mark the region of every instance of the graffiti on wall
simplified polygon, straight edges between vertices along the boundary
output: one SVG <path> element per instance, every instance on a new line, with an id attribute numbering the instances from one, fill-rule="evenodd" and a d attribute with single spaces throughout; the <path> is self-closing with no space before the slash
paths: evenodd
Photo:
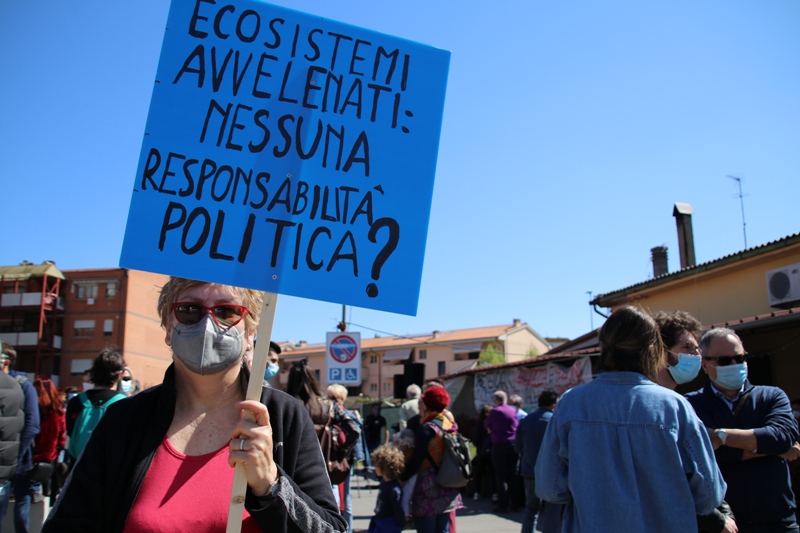
<path id="1" fill-rule="evenodd" d="M 504 391 L 510 396 L 516 394 L 523 398 L 523 406 L 536 406 L 539 394 L 545 390 L 553 390 L 560 395 L 570 388 L 592 381 L 592 370 L 589 356 L 575 360 L 571 367 L 564 367 L 558 364 L 550 363 L 543 366 L 528 368 L 512 368 L 496 371 L 476 374 L 474 381 L 475 408 L 479 411 L 483 404 L 493 405 L 492 396 L 494 392 L 500 390 Z"/>

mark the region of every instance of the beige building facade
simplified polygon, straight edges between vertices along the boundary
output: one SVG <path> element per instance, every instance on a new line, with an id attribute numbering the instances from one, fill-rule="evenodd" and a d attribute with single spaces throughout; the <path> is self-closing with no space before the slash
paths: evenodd
<path id="1" fill-rule="evenodd" d="M 412 381 L 425 381 L 473 366 L 478 360 L 482 351 L 493 349 L 503 355 L 505 362 L 521 361 L 546 352 L 550 349 L 550 344 L 526 323 L 515 319 L 511 324 L 498 326 L 463 329 L 448 331 L 435 331 L 421 335 L 363 338 L 361 342 L 362 372 L 362 383 L 358 391 L 365 396 L 386 398 L 394 395 L 396 376 L 404 375 L 409 364 L 424 369 L 420 379 Z M 293 362 L 305 359 L 315 372 L 323 388 L 327 387 L 325 352 L 325 343 L 293 345 L 282 343 L 281 366 L 280 384 L 285 387 L 288 376 L 288 370 Z"/>
<path id="2" fill-rule="evenodd" d="M 622 305 L 637 305 L 650 311 L 680 309 L 690 313 L 705 324 L 714 324 L 751 316 L 772 313 L 779 308 L 770 306 L 770 295 L 767 273 L 796 264 L 800 266 L 800 233 L 780 240 L 668 274 L 620 290 L 596 296 L 594 303 L 613 310 Z"/>
<path id="3" fill-rule="evenodd" d="M 800 398 L 800 233 L 711 261 L 687 267 L 626 288 L 597 296 L 591 303 L 612 310 L 624 305 L 638 305 L 649 312 L 681 310 L 687 311 L 708 327 L 731 327 L 741 337 L 750 357 L 748 362 L 750 379 L 754 383 L 781 387 L 792 399 Z M 686 389 L 693 390 L 704 379 L 703 375 Z"/>

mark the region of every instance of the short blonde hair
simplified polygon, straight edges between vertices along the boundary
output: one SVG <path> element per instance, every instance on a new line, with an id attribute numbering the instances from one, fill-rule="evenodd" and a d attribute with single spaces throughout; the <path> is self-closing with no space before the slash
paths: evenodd
<path id="1" fill-rule="evenodd" d="M 344 404 L 348 396 L 347 389 L 343 385 L 339 384 L 332 384 L 327 387 L 326 393 L 329 397 L 333 397 L 338 402 Z"/>
<path id="2" fill-rule="evenodd" d="M 167 329 L 170 322 L 170 315 L 172 311 L 172 304 L 176 303 L 180 293 L 192 288 L 203 285 L 218 285 L 229 289 L 242 300 L 242 305 L 248 309 L 248 313 L 244 316 L 245 328 L 248 333 L 255 333 L 258 327 L 264 298 L 264 292 L 239 287 L 212 283 L 176 277 L 171 277 L 161 288 L 157 306 L 162 328 Z"/>
<path id="3" fill-rule="evenodd" d="M 401 476 L 405 467 L 405 458 L 403 452 L 394 446 L 385 444 L 377 448 L 371 455 L 373 465 L 380 468 L 382 472 L 382 476 L 385 480 L 389 481 L 397 479 Z"/>

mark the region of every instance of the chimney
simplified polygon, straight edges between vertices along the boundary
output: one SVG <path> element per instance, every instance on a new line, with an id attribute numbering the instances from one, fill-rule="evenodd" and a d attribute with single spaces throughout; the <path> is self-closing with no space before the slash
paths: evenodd
<path id="1" fill-rule="evenodd" d="M 668 260 L 667 247 L 662 245 L 663 246 L 658 246 L 651 249 L 651 253 L 653 266 L 653 276 L 655 278 L 668 273 Z"/>
<path id="2" fill-rule="evenodd" d="M 432 335 L 434 339 L 439 337 L 440 332 L 438 330 L 434 330 L 432 333 Z"/>
<path id="3" fill-rule="evenodd" d="M 521 324 L 521 320 L 517 318 L 513 319 L 513 326 L 515 327 L 519 327 Z"/>
<path id="4" fill-rule="evenodd" d="M 303 348 L 307 346 L 307 341 L 303 340 L 300 340 L 298 344 L 298 347 Z"/>
<path id="5" fill-rule="evenodd" d="M 673 215 L 676 219 L 681 269 L 695 266 L 696 263 L 693 236 L 692 223 L 692 217 L 693 211 L 690 205 L 685 203 L 674 203 Z"/>

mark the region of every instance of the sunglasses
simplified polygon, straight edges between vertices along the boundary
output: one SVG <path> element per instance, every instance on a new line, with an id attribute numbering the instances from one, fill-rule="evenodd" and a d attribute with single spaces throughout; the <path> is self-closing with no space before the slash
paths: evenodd
<path id="1" fill-rule="evenodd" d="M 172 305 L 173 312 L 179 323 L 186 325 L 194 325 L 200 322 L 205 314 L 209 312 L 216 323 L 220 326 L 230 327 L 238 324 L 249 311 L 246 307 L 234 304 L 219 304 L 209 307 L 204 306 L 196 303 L 182 302 L 177 302 Z"/>
<path id="2" fill-rule="evenodd" d="M 703 359 L 709 361 L 717 361 L 718 366 L 727 366 L 733 363 L 740 364 L 744 363 L 747 359 L 747 351 L 743 355 L 723 356 L 712 357 L 708 357 L 704 356 Z"/>

